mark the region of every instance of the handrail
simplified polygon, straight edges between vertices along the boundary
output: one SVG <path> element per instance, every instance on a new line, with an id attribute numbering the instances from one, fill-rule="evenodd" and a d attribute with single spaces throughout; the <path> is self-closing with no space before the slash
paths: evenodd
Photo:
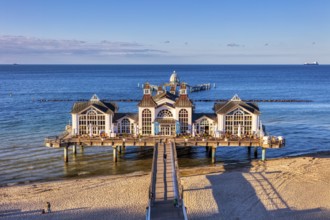
<path id="1" fill-rule="evenodd" d="M 179 168 L 177 160 L 175 160 L 174 163 L 175 165 L 176 181 L 179 186 L 178 187 L 179 195 L 179 199 L 181 203 L 183 213 L 184 217 L 185 220 L 188 220 L 186 209 L 185 204 L 184 206 L 183 193 L 183 186 L 181 182 L 181 178 L 179 170 Z M 176 150 L 175 141 L 172 145 L 172 150 L 174 158 L 177 158 L 177 154 Z"/>
<path id="2" fill-rule="evenodd" d="M 151 207 L 150 202 L 149 200 L 149 204 L 147 208 L 146 215 L 146 220 L 150 220 L 151 216 Z"/>
<path id="3" fill-rule="evenodd" d="M 154 151 L 152 163 L 151 175 L 151 179 L 149 187 L 149 200 L 147 209 L 146 214 L 146 220 L 150 220 L 151 216 L 151 207 L 153 204 L 154 195 L 153 194 L 154 184 L 153 186 L 154 181 L 153 180 L 155 179 L 156 175 L 155 169 L 156 165 L 156 160 L 158 153 L 158 143 L 156 143 L 154 149 Z"/>
<path id="4" fill-rule="evenodd" d="M 174 146 L 173 148 L 174 144 L 173 143 L 169 143 L 171 144 L 171 149 L 170 149 L 172 152 L 171 162 L 172 166 L 172 176 L 174 181 L 173 183 L 175 194 L 176 200 L 177 198 L 179 202 L 180 200 L 180 195 L 178 182 L 177 177 L 177 169 L 178 171 L 176 164 L 175 156 L 176 156 L 174 153 Z"/>
<path id="5" fill-rule="evenodd" d="M 158 151 L 158 143 L 155 144 L 155 145 L 153 157 L 151 173 L 151 180 L 149 188 L 149 197 L 150 201 L 149 205 L 150 207 L 153 203 L 154 195 L 153 196 L 154 191 L 153 193 L 154 185 L 154 180 L 156 177 L 156 166 Z"/>
<path id="6" fill-rule="evenodd" d="M 175 160 L 175 168 L 176 172 L 174 173 L 176 173 L 176 177 L 178 184 L 179 198 L 182 199 L 183 197 L 183 193 L 181 181 L 181 177 L 180 175 L 179 168 L 177 160 Z M 176 157 L 177 159 L 177 155 L 175 143 L 172 146 L 172 151 L 175 159 Z"/>

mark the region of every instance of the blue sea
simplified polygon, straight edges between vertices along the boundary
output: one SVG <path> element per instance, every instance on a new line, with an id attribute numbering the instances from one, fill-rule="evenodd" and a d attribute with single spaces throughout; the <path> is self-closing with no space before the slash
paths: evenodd
<path id="1" fill-rule="evenodd" d="M 179 76 L 180 80 L 192 85 L 203 83 L 212 83 L 212 90 L 189 94 L 191 99 L 229 99 L 237 93 L 242 99 L 288 99 L 309 100 L 313 102 L 285 103 L 258 103 L 261 110 L 261 119 L 270 135 L 283 135 L 286 139 L 286 146 L 281 149 L 273 149 L 267 150 L 267 158 L 277 158 L 321 151 L 326 151 L 330 149 L 330 65 L 313 66 L 295 65 L 0 65 L 0 185 L 70 178 L 79 178 L 103 175 L 128 174 L 139 172 L 147 172 L 151 170 L 152 148 L 141 148 L 128 147 L 125 153 L 120 156 L 116 165 L 112 160 L 112 149 L 108 147 L 95 147 L 85 148 L 84 152 L 79 152 L 76 156 L 70 155 L 68 164 L 63 163 L 63 150 L 46 148 L 43 143 L 45 137 L 59 134 L 63 131 L 66 124 L 70 123 L 70 111 L 74 101 L 52 102 L 39 102 L 38 99 L 57 100 L 67 100 L 88 99 L 95 93 L 102 99 L 140 99 L 143 91 L 137 85 L 147 82 L 154 84 L 160 84 L 169 81 L 170 74 L 175 70 Z M 212 166 L 204 147 L 178 148 L 179 166 L 184 167 Z M 230 148 L 217 148 L 217 165 L 228 163 L 238 163 L 251 160 L 245 148 L 234 147 Z M 137 102 L 118 102 L 120 112 L 137 112 Z M 196 112 L 212 112 L 213 103 L 201 102 L 196 102 Z"/>

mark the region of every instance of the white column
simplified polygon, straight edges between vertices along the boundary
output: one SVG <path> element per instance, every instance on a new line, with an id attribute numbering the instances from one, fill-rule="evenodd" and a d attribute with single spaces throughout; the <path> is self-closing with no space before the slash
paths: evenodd
<path id="1" fill-rule="evenodd" d="M 256 132 L 258 130 L 259 122 L 259 116 L 254 114 L 252 116 L 252 132 Z"/>
<path id="2" fill-rule="evenodd" d="M 138 120 L 138 124 L 137 128 L 139 129 L 138 133 L 141 134 L 142 134 L 142 112 L 144 109 L 139 107 L 139 114 L 138 112 L 139 116 L 138 118 L 139 122 Z"/>
<path id="3" fill-rule="evenodd" d="M 72 114 L 72 126 L 71 124 L 72 132 L 71 130 L 72 135 L 76 135 L 78 132 L 79 125 L 77 124 L 79 123 L 78 119 L 78 115 L 76 114 Z"/>
<path id="4" fill-rule="evenodd" d="M 110 136 L 111 123 L 110 122 L 110 114 L 106 114 L 105 117 L 105 133 L 108 135 L 106 136 Z"/>
<path id="5" fill-rule="evenodd" d="M 224 132 L 225 128 L 224 123 L 225 125 L 225 116 L 221 114 L 217 114 L 218 122 L 218 131 L 223 132 Z"/>
<path id="6" fill-rule="evenodd" d="M 155 116 L 155 108 L 153 108 L 148 110 L 152 111 L 151 112 L 151 135 L 154 135 L 154 123 L 152 122 L 154 122 L 156 117 Z"/>

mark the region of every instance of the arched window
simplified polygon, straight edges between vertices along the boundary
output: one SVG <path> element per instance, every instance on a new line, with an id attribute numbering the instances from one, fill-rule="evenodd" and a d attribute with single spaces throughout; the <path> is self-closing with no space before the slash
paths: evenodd
<path id="1" fill-rule="evenodd" d="M 205 118 L 201 120 L 199 124 L 199 132 L 202 134 L 207 133 L 205 134 L 209 134 L 210 128 L 210 126 L 208 120 Z"/>
<path id="2" fill-rule="evenodd" d="M 170 113 L 172 112 L 166 109 L 163 109 L 165 110 L 161 110 L 158 114 L 157 117 L 160 118 L 168 118 L 173 117 L 172 113 Z"/>
<path id="3" fill-rule="evenodd" d="M 185 133 L 187 132 L 188 128 L 188 111 L 186 109 L 182 109 L 179 111 L 179 115 L 180 129 L 180 133 L 184 134 Z"/>
<path id="4" fill-rule="evenodd" d="M 126 118 L 122 120 L 121 123 L 121 133 L 126 134 L 132 133 L 131 132 L 130 127 L 130 123 L 129 119 Z"/>
<path id="5" fill-rule="evenodd" d="M 142 112 L 142 134 L 151 134 L 151 111 L 147 109 L 144 109 Z"/>
<path id="6" fill-rule="evenodd" d="M 232 134 L 238 134 L 238 129 L 240 125 L 241 129 L 241 134 L 245 134 L 249 135 L 251 134 L 252 126 L 252 116 L 246 112 L 245 112 L 242 110 L 238 109 L 226 115 L 226 123 L 225 121 L 226 128 L 225 128 L 227 133 Z"/>
<path id="7" fill-rule="evenodd" d="M 105 117 L 103 114 L 99 113 L 93 109 L 91 109 L 85 114 L 79 115 L 79 134 L 81 135 L 86 134 L 99 135 L 101 131 L 105 132 Z"/>

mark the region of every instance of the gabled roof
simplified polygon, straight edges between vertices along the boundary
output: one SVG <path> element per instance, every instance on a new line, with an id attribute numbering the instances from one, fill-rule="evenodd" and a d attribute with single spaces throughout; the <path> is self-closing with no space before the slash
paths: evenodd
<path id="1" fill-rule="evenodd" d="M 137 122 L 138 120 L 138 114 L 136 113 L 115 113 L 113 118 L 113 122 L 115 122 L 125 117 L 129 118 Z"/>
<path id="2" fill-rule="evenodd" d="M 147 94 L 148 95 L 144 95 L 142 99 L 139 103 L 138 106 L 141 107 L 156 107 L 157 105 L 155 101 L 153 99 L 151 95 Z"/>
<path id="3" fill-rule="evenodd" d="M 71 113 L 79 113 L 89 107 L 93 107 L 99 110 L 104 113 L 114 113 L 118 111 L 118 107 L 116 104 L 111 102 L 101 101 L 97 95 L 95 93 L 88 102 L 75 102 L 72 108 Z"/>
<path id="4" fill-rule="evenodd" d="M 214 113 L 193 113 L 192 117 L 192 121 L 194 122 L 199 119 L 205 116 L 206 117 L 212 120 L 217 121 L 217 115 Z"/>
<path id="5" fill-rule="evenodd" d="M 159 108 L 163 106 L 167 106 L 172 108 L 176 108 L 175 107 L 173 104 L 169 103 L 166 102 L 166 103 L 161 104 L 156 107 Z"/>
<path id="6" fill-rule="evenodd" d="M 118 106 L 114 103 L 110 102 L 96 101 L 89 101 L 85 102 L 75 102 L 72 108 L 71 113 L 79 113 L 85 109 L 92 106 L 101 111 L 105 113 L 114 113 L 118 110 Z"/>
<path id="7" fill-rule="evenodd" d="M 187 95 L 180 95 L 178 99 L 176 101 L 174 105 L 176 107 L 193 107 L 193 103 L 192 102 L 188 97 Z"/>
<path id="8" fill-rule="evenodd" d="M 175 95 L 167 91 L 164 92 L 160 94 L 156 94 L 158 95 L 153 96 L 153 100 L 157 102 L 158 101 L 165 98 L 170 99 L 170 100 L 175 101 L 178 96 Z"/>
<path id="9" fill-rule="evenodd" d="M 242 101 L 236 94 L 231 100 L 227 102 L 223 102 L 215 103 L 214 105 L 214 109 L 215 113 L 220 114 L 225 114 L 229 112 L 231 110 L 235 108 L 242 108 L 254 114 L 259 114 L 259 108 L 257 104 L 258 103 L 249 103 Z"/>

